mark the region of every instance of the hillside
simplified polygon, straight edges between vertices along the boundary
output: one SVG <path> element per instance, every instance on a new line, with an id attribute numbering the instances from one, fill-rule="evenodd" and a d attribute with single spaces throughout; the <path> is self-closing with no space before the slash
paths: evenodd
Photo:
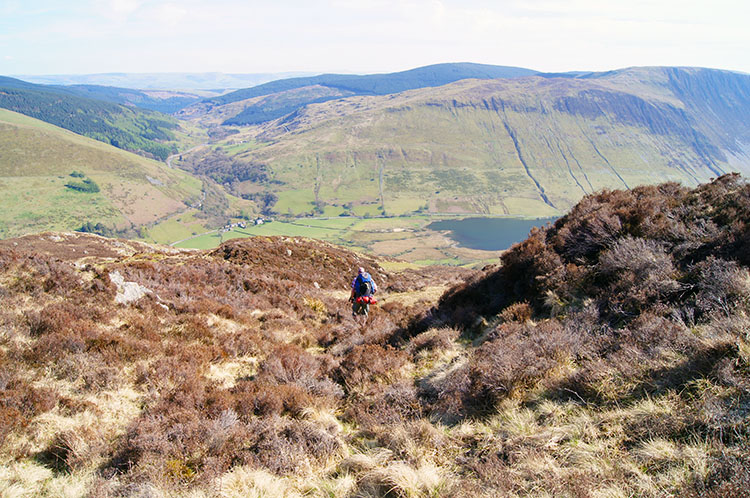
<path id="1" fill-rule="evenodd" d="M 77 92 L 58 87 L 36 85 L 5 77 L 0 77 L 0 107 L 38 119 L 125 150 L 133 151 L 163 160 L 176 150 L 176 139 L 175 132 L 179 127 L 178 121 L 163 114 L 108 102 L 78 96 Z"/>
<path id="2" fill-rule="evenodd" d="M 80 234 L 45 234 L 0 242 L 0 290 L 5 304 L 0 311 L 0 421 L 0 494 L 19 496 L 353 497 L 630 496 L 742 497 L 750 486 L 748 394 L 750 386 L 750 278 L 746 248 L 749 240 L 750 184 L 731 174 L 693 190 L 673 184 L 590 195 L 552 227 L 537 231 L 502 257 L 502 266 L 471 272 L 439 267 L 394 273 L 386 261 L 376 261 L 331 245 L 306 239 L 276 237 L 229 241 L 213 251 L 183 251 Z M 349 279 L 361 264 L 380 282 L 380 303 L 365 325 L 351 318 L 347 299 Z"/>
<path id="3" fill-rule="evenodd" d="M 138 90 L 126 88 L 96 85 L 71 85 L 69 86 L 58 86 L 59 89 L 82 97 L 99 100 L 156 111 L 166 114 L 171 114 L 202 99 L 200 95 L 184 91 L 162 90 Z"/>
<path id="4" fill-rule="evenodd" d="M 3 194 L 0 198 L 0 238 L 12 237 L 28 233 L 47 230 L 72 230 L 80 228 L 86 222 L 104 224 L 107 228 L 123 230 L 138 227 L 188 209 L 186 203 L 197 203 L 201 196 L 201 181 L 179 170 L 168 168 L 163 164 L 79 135 L 38 120 L 0 108 L 0 182 Z M 79 184 L 85 178 L 92 179 L 99 188 L 99 192 L 82 192 L 66 186 Z M 82 176 L 70 176 L 75 172 Z"/>
<path id="5" fill-rule="evenodd" d="M 210 102 L 203 102 L 197 103 L 180 110 L 176 115 L 181 119 L 195 121 L 206 127 L 217 127 L 235 120 L 240 119 L 245 124 L 256 124 L 285 116 L 306 105 L 354 95 L 351 91 L 345 91 L 320 85 L 308 85 L 302 87 L 285 90 L 231 102 L 218 106 Z"/>
<path id="6" fill-rule="evenodd" d="M 536 71 L 520 68 L 469 63 L 446 63 L 422 67 L 395 73 L 362 75 L 326 74 L 317 76 L 282 79 L 240 90 L 206 100 L 186 110 L 183 116 L 225 114 L 222 124 L 231 125 L 241 125 L 256 124 L 282 117 L 306 105 L 340 98 L 347 95 L 385 95 L 418 88 L 434 87 L 469 78 L 487 79 L 500 78 L 510 78 L 533 75 Z M 311 89 L 325 89 L 325 93 L 314 92 L 304 99 L 299 99 L 299 92 L 293 92 L 294 97 L 286 98 L 290 90 Z M 253 100 L 264 96 L 275 96 L 273 103 L 269 104 L 268 99 Z M 227 113 L 227 104 L 235 104 L 230 107 L 231 113 Z"/>
<path id="7" fill-rule="evenodd" d="M 424 205 L 429 212 L 446 212 L 549 216 L 565 212 L 583 196 L 603 188 L 626 188 L 672 180 L 692 186 L 728 171 L 750 172 L 750 127 L 744 117 L 750 112 L 750 75 L 694 68 L 633 68 L 609 73 L 559 77 L 535 77 L 489 80 L 465 80 L 434 88 L 414 90 L 386 96 L 357 96 L 308 106 L 273 122 L 244 129 L 224 141 L 236 160 L 263 167 L 277 184 L 264 187 L 276 191 L 283 206 L 292 195 L 307 200 L 294 206 L 293 212 L 308 212 L 316 205 L 362 205 L 382 201 L 386 212 L 393 214 L 409 213 Z"/>

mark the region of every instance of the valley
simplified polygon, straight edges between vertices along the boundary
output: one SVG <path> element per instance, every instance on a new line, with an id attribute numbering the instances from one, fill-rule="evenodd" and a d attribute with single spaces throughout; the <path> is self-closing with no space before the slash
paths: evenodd
<path id="1" fill-rule="evenodd" d="M 304 235 L 328 240 L 358 250 L 420 264 L 482 264 L 497 257 L 497 252 L 472 252 L 426 226 L 435 220 L 476 216 L 525 219 L 560 216 L 583 197 L 598 191 L 671 181 L 692 186 L 733 170 L 749 174 L 750 129 L 743 117 L 750 108 L 750 77 L 742 74 L 695 68 L 631 68 L 605 73 L 546 74 L 519 68 L 465 64 L 443 64 L 383 75 L 325 75 L 277 80 L 247 89 L 204 96 L 173 91 L 138 90 L 90 85 L 46 86 L 5 78 L 0 105 L 22 111 L 36 102 L 33 115 L 49 124 L 27 120 L 24 128 L 5 110 L 2 131 L 6 213 L 0 227 L 3 238 L 44 229 L 78 229 L 85 224 L 94 231 L 157 243 L 203 248 L 216 247 L 225 239 L 258 234 Z M 73 136 L 50 132 L 56 124 L 149 158 L 158 157 L 162 165 L 130 155 L 130 162 L 85 152 L 82 138 L 63 146 Z M 64 187 L 66 175 L 79 168 L 105 187 L 99 194 L 75 194 Z M 221 233 L 227 222 L 252 222 L 256 217 L 275 218 L 275 224 Z M 50 104 L 54 99 L 82 109 L 75 121 L 66 122 Z M 151 112 L 155 97 L 173 108 L 176 117 Z M 103 169 L 135 180 L 114 182 L 102 175 Z M 175 183 L 191 186 L 174 191 Z M 109 136 L 108 128 L 124 138 Z M 150 174 L 140 172 L 147 162 Z"/>
<path id="2" fill-rule="evenodd" d="M 750 105 L 748 76 L 694 69 L 636 68 L 605 74 L 573 78 L 537 76 L 494 80 L 465 80 L 435 88 L 421 89 L 384 96 L 356 96 L 310 105 L 283 118 L 245 128 L 217 143 L 235 162 L 264 167 L 274 184 L 267 187 L 278 195 L 277 212 L 297 215 L 315 210 L 333 216 L 349 209 L 356 214 L 408 214 L 422 208 L 429 213 L 449 212 L 469 214 L 539 216 L 560 215 L 586 194 L 605 188 L 625 188 L 664 181 L 677 181 L 694 185 L 733 169 L 747 174 L 747 148 L 750 132 L 737 113 Z M 690 96 L 683 88 L 719 83 L 726 85 L 732 92 L 730 107 Z M 254 186 L 241 180 L 233 185 L 239 192 Z"/>

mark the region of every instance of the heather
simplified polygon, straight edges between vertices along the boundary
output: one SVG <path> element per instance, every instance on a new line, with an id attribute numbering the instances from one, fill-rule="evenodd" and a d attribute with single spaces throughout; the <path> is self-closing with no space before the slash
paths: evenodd
<path id="1" fill-rule="evenodd" d="M 750 484 L 748 415 L 750 395 L 750 283 L 747 254 L 750 185 L 730 174 L 693 190 L 672 184 L 588 195 L 566 216 L 507 251 L 497 265 L 474 271 L 437 266 L 393 272 L 390 264 L 315 240 L 276 237 L 229 241 L 213 251 L 185 251 L 81 234 L 45 234 L 0 242 L 0 421 L 0 494 L 11 496 L 219 496 L 338 496 L 343 497 L 530 496 L 743 496 Z M 358 266 L 366 266 L 381 287 L 380 303 L 366 322 L 351 317 L 347 288 Z"/>

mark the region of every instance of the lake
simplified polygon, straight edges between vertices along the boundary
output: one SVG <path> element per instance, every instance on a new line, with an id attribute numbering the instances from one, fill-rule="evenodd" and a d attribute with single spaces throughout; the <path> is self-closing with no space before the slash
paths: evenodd
<path id="1" fill-rule="evenodd" d="M 442 220 L 430 223 L 426 228 L 438 231 L 450 231 L 450 237 L 460 245 L 467 248 L 485 250 L 502 250 L 507 249 L 512 245 L 525 239 L 528 235 L 532 227 L 545 225 L 556 220 L 557 218 L 524 219 L 512 218 L 486 218 L 477 217 L 455 220 Z"/>

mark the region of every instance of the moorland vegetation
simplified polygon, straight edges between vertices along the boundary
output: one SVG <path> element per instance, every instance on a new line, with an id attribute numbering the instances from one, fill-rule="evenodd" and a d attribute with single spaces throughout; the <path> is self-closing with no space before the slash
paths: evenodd
<path id="1" fill-rule="evenodd" d="M 746 247 L 750 240 L 750 185 L 735 174 L 693 190 L 673 184 L 591 194 L 553 226 L 538 230 L 503 255 L 500 266 L 472 272 L 444 267 L 394 272 L 385 264 L 322 242 L 282 237 L 230 241 L 212 251 L 183 251 L 87 235 L 45 234 L 0 242 L 0 325 L 2 461 L 0 493 L 16 496 L 380 496 L 403 497 L 476 496 L 742 496 L 750 486 L 748 405 L 750 401 L 750 282 Z M 366 266 L 385 290 L 379 307 L 364 325 L 349 317 L 348 280 L 357 266 Z"/>

